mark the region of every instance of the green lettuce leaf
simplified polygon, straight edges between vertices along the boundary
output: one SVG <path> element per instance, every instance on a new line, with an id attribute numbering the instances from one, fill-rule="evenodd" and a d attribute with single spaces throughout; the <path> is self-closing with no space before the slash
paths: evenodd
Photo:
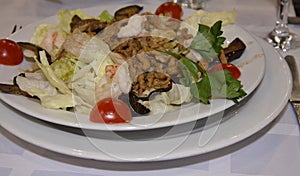
<path id="1" fill-rule="evenodd" d="M 98 20 L 99 18 L 100 22 L 104 22 L 108 23 L 112 22 L 112 21 L 114 18 L 114 16 L 110 14 L 107 10 L 105 10 L 98 16 Z"/>
<path id="2" fill-rule="evenodd" d="M 58 19 L 61 27 L 65 32 L 70 33 L 71 27 L 70 29 L 70 24 L 74 15 L 76 15 L 80 17 L 82 19 L 92 18 L 92 17 L 86 14 L 86 13 L 79 9 L 71 10 L 65 9 L 67 10 L 59 10 L 57 14 L 58 15 Z"/>
<path id="3" fill-rule="evenodd" d="M 64 81 L 70 80 L 73 77 L 75 69 L 76 64 L 73 60 L 69 59 L 65 58 L 67 59 L 61 59 L 57 60 L 50 65 L 50 66 L 54 72 L 57 77 Z"/>

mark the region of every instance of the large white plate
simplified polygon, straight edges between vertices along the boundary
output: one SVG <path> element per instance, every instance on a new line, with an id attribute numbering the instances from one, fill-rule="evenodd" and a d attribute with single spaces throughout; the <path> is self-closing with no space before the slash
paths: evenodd
<path id="1" fill-rule="evenodd" d="M 176 125 L 194 121 L 222 111 L 234 105 L 233 101 L 227 100 L 213 100 L 210 105 L 199 104 L 189 105 L 172 112 L 167 113 L 162 115 L 134 117 L 130 123 L 108 125 L 104 124 L 90 123 L 88 115 L 77 114 L 65 111 L 46 109 L 41 106 L 38 101 L 34 101 L 31 99 L 20 96 L 4 94 L 0 93 L 0 98 L 13 107 L 34 117 L 50 122 L 73 127 L 78 127 L 86 129 L 111 130 L 133 130 L 150 129 Z M 256 40 L 251 35 L 241 28 L 235 25 L 228 25 L 223 28 L 225 37 L 227 38 L 227 44 L 228 43 L 238 36 L 247 46 L 247 48 L 240 59 L 233 62 L 239 66 L 242 73 L 240 79 L 244 87 L 244 90 L 249 94 L 258 86 L 264 75 L 265 67 L 265 58 L 262 49 Z M 16 41 L 28 41 L 30 38 L 36 26 L 42 23 L 57 23 L 57 16 L 53 16 L 25 27 L 20 31 L 10 37 L 12 39 Z M 11 67 L 0 65 L 0 83 L 11 83 L 11 79 L 18 74 L 21 68 L 29 68 L 32 66 L 27 62 L 23 62 L 20 66 Z M 103 10 L 107 9 L 113 12 L 118 8 L 114 6 L 104 6 L 85 9 L 85 11 L 91 15 L 96 16 Z M 149 5 L 144 5 L 145 8 L 153 11 L 157 6 Z M 186 10 L 184 14 L 189 15 L 192 11 Z"/>
<path id="2" fill-rule="evenodd" d="M 235 112 L 235 116 L 229 118 L 218 125 L 204 126 L 208 128 L 198 128 L 189 135 L 182 133 L 182 128 L 189 128 L 189 125 L 180 125 L 172 132 L 172 128 L 165 131 L 162 129 L 151 130 L 148 134 L 147 130 L 140 133 L 131 133 L 125 132 L 117 133 L 113 133 L 97 131 L 86 131 L 91 137 L 88 138 L 80 134 L 79 130 L 75 128 L 68 129 L 57 125 L 54 126 L 48 123 L 34 119 L 7 106 L 3 102 L 0 103 L 1 119 L 1 126 L 22 139 L 44 148 L 61 153 L 77 157 L 100 160 L 111 161 L 135 161 L 166 160 L 204 154 L 236 143 L 256 133 L 273 121 L 286 105 L 291 92 L 291 76 L 286 62 L 275 52 L 273 48 L 266 43 L 262 41 L 262 44 L 265 51 L 267 60 L 266 67 L 266 73 L 260 85 L 246 104 Z M 120 137 L 128 137 L 126 139 Z"/>

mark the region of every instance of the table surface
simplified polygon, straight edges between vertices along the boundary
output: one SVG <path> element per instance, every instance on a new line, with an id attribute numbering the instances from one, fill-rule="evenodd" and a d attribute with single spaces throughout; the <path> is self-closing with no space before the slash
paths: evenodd
<path id="1" fill-rule="evenodd" d="M 124 175 L 186 175 L 190 176 L 195 175 L 232 175 L 236 176 L 281 175 L 299 175 L 300 169 L 300 146 L 299 127 L 297 123 L 295 114 L 292 109 L 291 105 L 287 104 L 275 121 L 259 132 L 248 138 L 242 142 L 234 144 L 228 149 L 221 150 L 216 154 L 212 154 L 204 157 L 189 158 L 175 161 L 169 161 L 153 163 L 148 167 L 141 165 L 129 163 L 123 163 L 121 167 L 115 163 L 108 162 L 80 160 L 76 158 L 53 152 L 47 150 L 36 146 L 16 137 L 4 128 L 0 126 L 0 175 L 3 176 L 68 176 Z M 116 1 L 103 0 L 0 0 L 1 7 L 0 14 L 0 38 L 5 38 L 10 34 L 14 25 L 25 26 L 31 23 L 49 16 L 55 15 L 59 9 L 65 9 L 84 8 L 101 5 L 116 3 Z M 274 26 L 276 11 L 276 0 L 208 0 L 205 4 L 205 9 L 209 11 L 231 10 L 236 8 L 237 14 L 236 23 L 259 37 L 264 37 Z M 294 49 L 285 53 L 281 53 L 282 56 L 289 54 L 296 55 L 298 66 L 300 70 L 300 49 Z M 289 25 L 291 31 L 300 35 L 300 25 Z M 142 3 L 148 1 L 136 0 L 123 0 L 118 3 Z M 290 10 L 291 15 L 295 14 L 291 5 Z M 157 1 L 158 4 L 163 1 Z"/>

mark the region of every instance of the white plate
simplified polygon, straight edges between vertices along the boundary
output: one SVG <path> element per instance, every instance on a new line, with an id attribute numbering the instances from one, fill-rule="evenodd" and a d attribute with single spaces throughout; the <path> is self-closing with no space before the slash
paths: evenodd
<path id="1" fill-rule="evenodd" d="M 267 59 L 266 68 L 266 72 L 263 80 L 252 96 L 244 106 L 236 111 L 234 116 L 225 120 L 219 125 L 206 126 L 203 130 L 197 130 L 189 135 L 182 133 L 182 128 L 189 128 L 189 125 L 180 125 L 175 129 L 171 128 L 166 131 L 162 129 L 150 130 L 152 132 L 143 131 L 143 136 L 139 133 L 118 133 L 132 139 L 124 139 L 114 133 L 95 131 L 89 132 L 89 136 L 95 136 L 88 138 L 82 135 L 78 134 L 78 129 L 74 128 L 68 129 L 57 125 L 53 126 L 48 123 L 34 119 L 7 106 L 2 103 L 0 104 L 1 118 L 1 126 L 22 139 L 44 148 L 61 153 L 77 157 L 100 160 L 125 162 L 134 161 L 166 160 L 198 155 L 213 151 L 236 143 L 256 133 L 273 121 L 286 105 L 291 92 L 291 77 L 290 72 L 286 63 L 274 50 L 270 45 L 261 40 Z"/>
<path id="2" fill-rule="evenodd" d="M 5 94 L 0 94 L 0 98 L 13 107 L 25 113 L 37 118 L 50 122 L 73 127 L 78 127 L 86 129 L 111 130 L 120 131 L 133 130 L 150 129 L 171 126 L 194 121 L 222 111 L 234 105 L 233 101 L 222 99 L 216 100 L 212 100 L 210 105 L 198 104 L 192 104 L 171 112 L 166 113 L 162 115 L 134 117 L 130 123 L 108 125 L 95 123 L 90 122 L 88 115 L 77 114 L 65 111 L 46 109 L 41 106 L 38 101 L 34 101 L 25 97 Z M 265 58 L 262 49 L 255 39 L 251 35 L 241 28 L 235 25 L 228 25 L 223 28 L 224 35 L 227 39 L 227 43 L 238 37 L 246 44 L 247 48 L 240 59 L 233 62 L 235 64 L 239 66 L 242 73 L 240 79 L 244 87 L 244 90 L 249 94 L 258 86 L 264 75 L 265 67 Z M 25 27 L 20 31 L 10 37 L 12 39 L 16 41 L 28 41 L 32 35 L 35 27 L 42 23 L 57 23 L 55 15 L 44 20 L 37 22 Z M 0 83 L 11 83 L 11 79 L 18 74 L 21 68 L 29 68 L 31 67 L 28 62 L 24 62 L 19 66 L 11 67 L 0 65 Z M 104 7 L 97 7 L 86 9 L 84 10 L 91 15 L 96 16 L 104 9 L 109 9 L 112 13 L 117 8 L 113 6 L 106 6 Z M 147 5 L 143 6 L 153 11 L 157 6 Z M 192 12 L 186 9 L 185 14 L 187 15 Z"/>

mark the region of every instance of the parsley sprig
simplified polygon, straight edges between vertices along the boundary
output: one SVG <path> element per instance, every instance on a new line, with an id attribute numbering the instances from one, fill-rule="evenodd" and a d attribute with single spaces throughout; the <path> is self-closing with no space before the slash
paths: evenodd
<path id="1" fill-rule="evenodd" d="M 219 20 L 211 27 L 201 24 L 198 25 L 198 32 L 197 34 L 193 40 L 189 48 L 194 50 L 196 51 L 205 59 L 217 58 L 218 57 L 218 53 L 221 51 L 223 43 L 224 43 L 226 37 L 222 37 L 223 32 L 221 29 L 222 25 L 222 21 Z"/>
<path id="2" fill-rule="evenodd" d="M 222 37 L 223 31 L 221 31 L 222 21 L 218 21 L 211 27 L 201 24 L 199 24 L 198 28 L 198 32 L 196 36 L 193 40 L 191 44 L 188 48 L 176 53 L 168 51 L 164 51 L 162 52 L 173 56 L 178 58 L 180 63 L 181 69 L 184 77 L 180 79 L 180 83 L 188 87 L 190 87 L 190 91 L 193 96 L 205 104 L 209 104 L 211 98 L 225 98 L 230 99 L 237 103 L 239 98 L 242 98 L 248 94 L 243 90 L 243 86 L 240 81 L 235 79 L 228 70 L 221 70 L 213 72 L 208 72 L 183 54 L 186 50 L 191 49 L 197 52 L 205 59 L 213 59 L 218 57 L 218 53 L 222 50 L 222 45 L 225 41 L 225 37 Z"/>
<path id="3" fill-rule="evenodd" d="M 180 79 L 181 84 L 186 85 L 184 86 L 190 87 L 190 91 L 193 96 L 205 104 L 209 104 L 210 102 L 209 100 L 213 98 L 225 98 L 230 99 L 237 103 L 239 98 L 241 98 L 248 94 L 243 90 L 243 86 L 240 81 L 235 79 L 228 70 L 221 70 L 213 72 L 208 72 L 202 68 L 196 63 L 182 55 L 179 60 L 183 74 L 183 78 Z"/>

